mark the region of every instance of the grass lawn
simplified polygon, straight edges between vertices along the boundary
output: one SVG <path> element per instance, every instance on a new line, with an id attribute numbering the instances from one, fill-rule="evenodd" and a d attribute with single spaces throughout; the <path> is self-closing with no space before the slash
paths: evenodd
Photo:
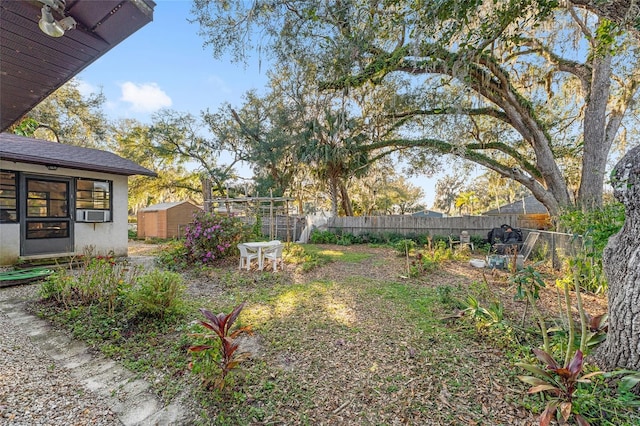
<path id="1" fill-rule="evenodd" d="M 524 303 L 513 301 L 514 289 L 509 286 L 506 272 L 491 274 L 471 267 L 464 261 L 442 263 L 438 269 L 408 279 L 406 258 L 398 257 L 393 249 L 361 246 L 305 245 L 314 267 L 288 264 L 283 272 L 237 271 L 237 259 L 230 259 L 217 267 L 184 274 L 186 285 L 187 313 L 158 321 L 121 314 L 108 315 L 86 306 L 65 310 L 45 301 L 37 306 L 42 314 L 153 382 L 157 392 L 167 401 L 186 391 L 196 424 L 237 425 L 269 424 L 334 425 L 533 425 L 543 406 L 540 396 L 526 396 L 527 387 L 515 377 L 524 373 L 512 363 L 532 359 L 529 348 L 540 346 L 539 337 L 531 331 L 533 321 L 529 318 L 521 325 Z M 191 358 L 186 349 L 195 342 L 189 334 L 198 328 L 193 324 L 203 318 L 197 309 L 203 306 L 214 313 L 227 312 L 244 300 L 246 304 L 239 317 L 238 325 L 251 325 L 255 334 L 242 338 L 241 349 L 252 353 L 222 391 L 206 390 L 187 367 Z M 492 327 L 481 327 L 471 319 L 455 317 L 469 296 L 486 305 L 499 301 L 505 305 L 504 319 Z M 585 300 L 594 311 L 606 306 L 606 301 L 594 296 Z M 550 289 L 540 301 L 552 310 L 557 299 Z M 626 424 L 621 417 L 616 421 L 593 424 Z"/>

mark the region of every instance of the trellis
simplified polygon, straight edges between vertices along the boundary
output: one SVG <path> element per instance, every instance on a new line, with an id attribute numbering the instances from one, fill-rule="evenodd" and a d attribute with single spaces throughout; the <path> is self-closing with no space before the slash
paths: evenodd
<path id="1" fill-rule="evenodd" d="M 204 204 L 205 213 L 213 211 L 216 204 L 217 206 L 217 212 L 231 214 L 240 211 L 245 215 L 239 217 L 243 218 L 244 223 L 255 224 L 256 215 L 247 215 L 247 211 L 254 211 L 258 212 L 262 221 L 262 232 L 264 235 L 265 218 L 268 218 L 268 231 L 269 239 L 275 239 L 280 235 L 279 231 L 278 212 L 282 210 L 285 221 L 284 228 L 286 230 L 285 237 L 287 242 L 294 240 L 298 232 L 297 221 L 289 215 L 289 203 L 295 201 L 295 198 L 289 197 L 258 197 L 245 196 L 237 198 L 221 197 L 205 199 Z M 236 209 L 232 208 L 235 204 L 243 207 Z M 267 216 L 262 213 L 268 212 Z"/>

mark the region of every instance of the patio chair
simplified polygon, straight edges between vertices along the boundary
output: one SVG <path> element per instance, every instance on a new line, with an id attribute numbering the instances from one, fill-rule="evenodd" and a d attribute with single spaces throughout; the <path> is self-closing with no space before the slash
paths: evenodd
<path id="1" fill-rule="evenodd" d="M 540 235 L 540 232 L 529 232 L 524 242 L 520 253 L 523 257 L 523 262 L 527 260 L 532 251 L 532 250 Z"/>
<path id="2" fill-rule="evenodd" d="M 459 244 L 461 247 L 466 246 L 468 246 L 472 251 L 474 250 L 474 246 L 472 242 L 471 241 L 471 237 L 468 231 L 462 231 L 460 235 L 459 240 L 455 240 L 450 236 L 449 238 L 450 248 L 453 249 L 455 244 Z"/>
<path id="3" fill-rule="evenodd" d="M 277 271 L 277 265 L 279 261 L 281 265 L 283 261 L 282 256 L 284 244 L 275 244 L 264 249 L 263 252 L 263 256 L 264 260 L 272 261 L 272 267 L 273 271 Z"/>
<path id="4" fill-rule="evenodd" d="M 249 247 L 241 243 L 237 245 L 237 246 L 240 251 L 240 256 L 239 269 L 246 267 L 247 270 L 250 270 L 252 260 L 256 259 L 259 260 L 259 255 L 258 250 Z"/>

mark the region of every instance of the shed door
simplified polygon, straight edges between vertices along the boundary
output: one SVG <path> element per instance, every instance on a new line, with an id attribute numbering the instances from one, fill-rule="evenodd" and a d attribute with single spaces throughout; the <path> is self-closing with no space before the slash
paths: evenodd
<path id="1" fill-rule="evenodd" d="M 72 181 L 68 179 L 57 179 L 26 176 L 24 180 L 22 198 L 21 243 L 21 256 L 45 254 L 69 253 L 74 251 L 73 230 L 73 223 L 71 219 L 71 197 Z"/>

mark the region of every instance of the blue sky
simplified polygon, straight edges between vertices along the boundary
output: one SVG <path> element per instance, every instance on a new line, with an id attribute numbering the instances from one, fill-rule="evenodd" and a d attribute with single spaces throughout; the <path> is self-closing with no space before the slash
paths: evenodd
<path id="1" fill-rule="evenodd" d="M 125 40 L 88 67 L 78 76 L 83 92 L 102 90 L 107 99 L 105 111 L 111 118 L 132 118 L 149 123 L 153 113 L 163 108 L 167 108 L 196 115 L 207 108 L 215 112 L 221 104 L 227 102 L 237 106 L 241 104 L 243 95 L 251 89 L 263 91 L 267 81 L 265 59 L 260 64 L 258 56 L 253 57 L 249 66 L 232 62 L 228 59 L 217 60 L 203 46 L 203 39 L 198 36 L 198 25 L 189 23 L 191 4 L 190 0 L 156 0 L 154 20 Z M 425 194 L 424 201 L 430 208 L 433 202 L 436 178 L 409 178 L 412 183 L 423 188 Z M 250 177 L 250 171 L 243 168 L 237 171 L 244 177 Z"/>
<path id="2" fill-rule="evenodd" d="M 106 112 L 113 118 L 134 118 L 147 122 L 155 111 L 164 107 L 196 114 L 207 108 L 214 110 L 227 101 L 238 105 L 247 90 L 263 88 L 266 82 L 266 67 L 251 66 L 246 68 L 241 64 L 234 64 L 227 60 L 215 60 L 210 52 L 202 48 L 203 40 L 197 35 L 198 25 L 187 22 L 192 2 L 185 0 L 156 0 L 157 5 L 154 12 L 154 20 L 125 40 L 87 68 L 78 77 L 88 90 L 96 90 L 101 87 L 107 98 Z"/>

